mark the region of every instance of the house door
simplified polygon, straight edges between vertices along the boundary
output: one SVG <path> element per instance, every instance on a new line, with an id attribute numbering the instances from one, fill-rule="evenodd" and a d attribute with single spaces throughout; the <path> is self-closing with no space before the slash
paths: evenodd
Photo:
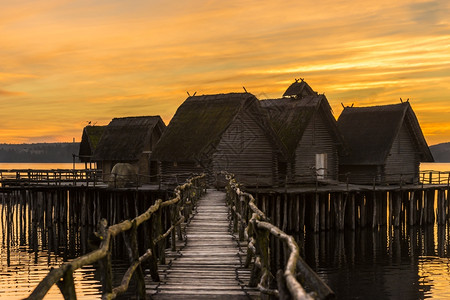
<path id="1" fill-rule="evenodd" d="M 327 172 L 327 155 L 326 153 L 322 153 L 320 154 L 316 154 L 316 173 L 317 179 L 325 179 Z"/>

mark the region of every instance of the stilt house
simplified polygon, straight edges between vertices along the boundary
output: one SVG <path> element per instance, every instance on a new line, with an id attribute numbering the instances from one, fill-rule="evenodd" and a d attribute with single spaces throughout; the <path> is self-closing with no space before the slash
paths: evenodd
<path id="1" fill-rule="evenodd" d="M 92 169 L 92 164 L 94 161 L 92 160 L 94 152 L 103 133 L 105 126 L 97 126 L 87 125 L 83 130 L 82 139 L 80 143 L 79 153 L 79 157 L 80 161 L 85 163 L 85 167 Z M 96 168 L 101 168 L 101 165 L 97 165 Z M 88 166 L 89 163 L 89 168 Z"/>
<path id="2" fill-rule="evenodd" d="M 267 118 L 260 108 L 259 102 L 251 93 L 229 93 L 188 97 L 178 109 L 152 154 L 152 158 L 161 162 L 161 171 L 164 183 L 170 184 L 183 181 L 192 173 L 206 172 L 211 180 L 215 180 L 217 172 L 226 171 L 234 173 L 240 182 L 251 186 L 262 185 L 272 185 L 276 170 L 276 152 L 279 148 L 275 144 L 275 136 L 268 124 Z"/>
<path id="3" fill-rule="evenodd" d="M 138 174 L 143 175 L 141 181 L 144 182 L 156 181 L 158 172 L 156 162 L 151 162 L 150 157 L 151 153 L 166 127 L 160 116 L 144 116 L 142 117 L 136 117 L 114 118 L 106 127 L 94 153 L 94 159 L 102 164 L 102 168 L 104 176 L 108 176 L 116 163 L 130 163 L 136 167 Z"/>
<path id="4" fill-rule="evenodd" d="M 418 121 L 408 101 L 399 104 L 365 107 L 345 107 L 338 120 L 338 127 L 343 135 L 349 150 L 348 155 L 343 155 L 340 160 L 340 168 L 341 180 L 347 180 L 351 183 L 368 184 L 389 184 L 414 183 L 418 181 L 420 162 L 432 162 L 433 158 L 424 137 Z"/>
<path id="5" fill-rule="evenodd" d="M 261 100 L 261 105 L 268 115 L 271 125 L 287 151 L 286 160 L 279 156 L 278 163 L 279 178 L 280 182 L 299 183 L 314 182 L 318 180 L 325 182 L 338 179 L 338 150 L 343 149 L 343 139 L 337 129 L 336 121 L 325 95 L 315 93 L 306 82 L 296 80 L 286 91 L 283 98 L 277 99 Z"/>

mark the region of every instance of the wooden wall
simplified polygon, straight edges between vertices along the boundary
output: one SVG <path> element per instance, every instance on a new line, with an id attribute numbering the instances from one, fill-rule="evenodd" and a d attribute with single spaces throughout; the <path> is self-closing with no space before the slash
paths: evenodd
<path id="1" fill-rule="evenodd" d="M 177 162 L 176 165 L 172 162 L 161 162 L 161 183 L 165 184 L 174 185 L 181 184 L 185 182 L 187 178 L 189 178 L 192 173 L 201 173 L 205 170 L 195 162 Z"/>
<path id="2" fill-rule="evenodd" d="M 324 121 L 322 113 L 316 112 L 310 123 L 307 127 L 299 144 L 296 151 L 295 162 L 295 169 L 291 171 L 296 182 L 302 182 L 315 180 L 315 170 L 314 170 L 316 162 L 316 154 L 325 153 L 327 154 L 327 161 L 328 169 L 326 179 L 337 179 L 338 175 L 338 154 L 336 144 L 332 137 L 332 136 Z"/>
<path id="3" fill-rule="evenodd" d="M 349 173 L 348 180 L 350 183 L 361 184 L 373 184 L 375 179 L 375 184 L 384 184 L 391 183 L 398 184 L 402 181 L 404 183 L 417 183 L 419 172 L 419 168 L 420 162 L 416 147 L 414 146 L 412 138 L 405 124 L 403 124 L 398 134 L 393 143 L 384 165 L 341 165 L 339 170 L 340 176 L 340 180 L 345 182 L 347 178 L 346 174 Z"/>
<path id="4" fill-rule="evenodd" d="M 416 147 L 414 147 L 413 141 L 409 132 L 405 124 L 403 124 L 398 135 L 394 141 L 390 152 L 387 158 L 384 171 L 385 173 L 385 183 L 399 183 L 401 179 L 403 182 L 412 183 L 418 179 L 420 161 L 418 156 Z"/>
<path id="5" fill-rule="evenodd" d="M 375 179 L 375 183 L 381 183 L 385 178 L 381 175 L 384 173 L 382 166 L 372 165 L 341 165 L 339 171 L 339 180 L 343 182 L 347 182 L 357 184 L 373 184 Z"/>
<path id="6" fill-rule="evenodd" d="M 257 121 L 249 108 L 239 114 L 233 122 L 224 133 L 212 156 L 214 173 L 221 171 L 227 171 L 234 174 L 239 182 L 249 186 L 273 185 L 276 174 L 276 159 L 272 143 L 263 129 L 258 125 L 259 119 Z"/>

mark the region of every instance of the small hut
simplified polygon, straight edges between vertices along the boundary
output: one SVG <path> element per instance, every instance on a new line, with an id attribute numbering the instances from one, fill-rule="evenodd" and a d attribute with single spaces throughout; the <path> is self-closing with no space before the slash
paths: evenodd
<path id="1" fill-rule="evenodd" d="M 261 100 L 261 105 L 269 117 L 270 122 L 281 142 L 287 150 L 286 160 L 279 156 L 278 167 L 281 182 L 299 183 L 312 182 L 318 180 L 325 182 L 338 179 L 338 150 L 343 149 L 343 139 L 337 130 L 336 121 L 325 95 L 315 93 L 306 82 L 296 80 L 286 91 L 283 98 L 275 99 Z"/>
<path id="2" fill-rule="evenodd" d="M 420 162 L 432 162 L 433 158 L 424 137 L 418 121 L 408 101 L 399 104 L 365 107 L 345 107 L 338 120 L 338 126 L 349 149 L 348 155 L 343 155 L 340 159 L 340 171 L 342 180 L 347 180 L 351 183 L 368 184 L 389 184 L 414 183 L 418 181 Z"/>
<path id="3" fill-rule="evenodd" d="M 222 171 L 227 171 L 235 174 L 239 181 L 251 186 L 264 185 L 272 185 L 276 170 L 276 155 L 277 147 L 274 134 L 268 123 L 266 115 L 262 112 L 258 100 L 251 93 L 229 93 L 188 97 L 176 112 L 167 129 L 154 150 L 152 158 L 161 162 L 161 171 L 164 183 L 169 184 L 181 182 L 192 173 L 206 172 L 211 180 L 215 179 L 217 172 Z"/>
<path id="4" fill-rule="evenodd" d="M 151 162 L 150 157 L 151 153 L 166 127 L 160 116 L 143 116 L 141 117 L 134 117 L 114 118 L 106 127 L 94 153 L 94 160 L 101 163 L 104 176 L 108 176 L 116 163 L 129 163 L 136 167 L 138 174 L 143 175 L 140 182 L 145 182 L 156 181 L 158 172 L 156 162 Z"/>
<path id="5" fill-rule="evenodd" d="M 92 160 L 93 154 L 103 133 L 105 126 L 99 126 L 87 125 L 83 130 L 82 138 L 80 143 L 79 152 L 79 157 L 80 161 L 85 163 L 85 169 L 92 169 L 92 164 L 94 161 Z M 96 168 L 101 168 L 101 164 L 94 167 Z M 89 168 L 88 166 L 89 163 Z"/>

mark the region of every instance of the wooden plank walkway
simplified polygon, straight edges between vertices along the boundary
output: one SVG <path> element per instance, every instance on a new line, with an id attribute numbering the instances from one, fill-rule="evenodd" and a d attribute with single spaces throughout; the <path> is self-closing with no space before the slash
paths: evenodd
<path id="1" fill-rule="evenodd" d="M 213 190 L 208 190 L 207 194 L 199 200 L 196 213 L 186 228 L 186 244 L 177 254 L 170 257 L 166 268 L 160 267 L 161 283 L 154 288 L 147 291 L 152 295 L 152 299 L 259 299 L 259 293 L 256 289 L 247 287 L 250 275 L 250 270 L 244 268 L 245 255 L 246 247 L 240 247 L 238 242 L 230 230 L 230 222 L 228 216 L 228 209 L 225 203 L 225 193 Z"/>

